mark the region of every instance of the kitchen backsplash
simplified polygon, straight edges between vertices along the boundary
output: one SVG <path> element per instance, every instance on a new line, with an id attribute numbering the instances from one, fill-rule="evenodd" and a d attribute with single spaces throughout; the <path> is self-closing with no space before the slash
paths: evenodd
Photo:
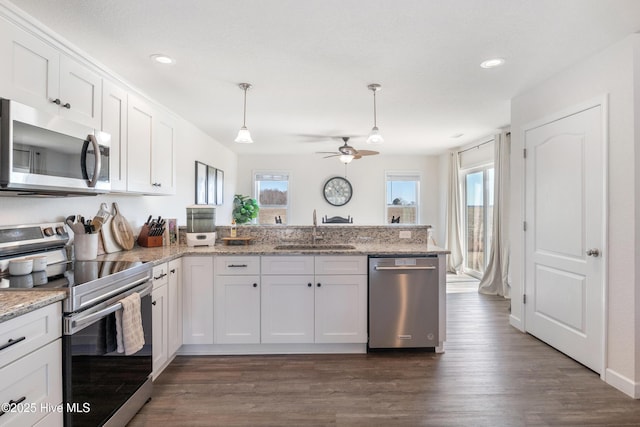
<path id="1" fill-rule="evenodd" d="M 318 243 L 323 244 L 350 244 L 367 243 L 382 244 L 399 243 L 426 244 L 428 239 L 428 232 L 431 227 L 430 225 L 397 225 L 375 226 L 331 225 L 322 225 L 317 227 L 317 233 L 323 237 Z M 313 226 L 240 225 L 237 229 L 237 237 L 250 237 L 256 242 L 269 244 L 298 243 L 311 243 Z M 230 237 L 230 226 L 217 226 L 216 229 L 218 242 L 225 237 Z M 180 238 L 181 244 L 185 242 L 184 236 L 185 228 L 180 227 Z M 401 234 L 408 237 L 400 238 Z"/>

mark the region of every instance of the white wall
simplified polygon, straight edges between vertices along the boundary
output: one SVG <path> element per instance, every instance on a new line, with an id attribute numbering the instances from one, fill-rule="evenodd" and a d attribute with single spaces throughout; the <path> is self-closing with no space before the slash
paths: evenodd
<path id="1" fill-rule="evenodd" d="M 225 174 L 225 203 L 216 210 L 217 223 L 224 224 L 229 223 L 231 216 L 231 207 L 237 173 L 237 155 L 205 134 L 193 125 L 180 119 L 176 132 L 176 175 L 177 185 L 176 196 L 148 196 L 114 195 L 61 198 L 43 198 L 2 197 L 0 191 L 0 225 L 26 224 L 39 222 L 62 221 L 67 215 L 80 214 L 86 217 L 92 217 L 98 210 L 101 202 L 117 202 L 122 213 L 132 225 L 136 234 L 141 226 L 150 214 L 167 218 L 178 218 L 178 225 L 186 225 L 186 206 L 193 204 L 195 196 L 195 159 L 223 170 Z"/>
<path id="2" fill-rule="evenodd" d="M 383 154 L 352 161 L 346 168 L 346 174 L 353 187 L 353 196 L 350 202 L 342 207 L 331 206 L 324 200 L 322 192 L 324 184 L 328 178 L 335 176 L 345 176 L 345 166 L 336 159 L 324 159 L 312 154 L 306 155 L 268 156 L 257 156 L 243 155 L 239 156 L 237 192 L 247 195 L 253 195 L 253 172 L 261 170 L 286 171 L 290 173 L 290 225 L 311 225 L 313 208 L 317 209 L 318 217 L 339 215 L 344 217 L 351 215 L 356 225 L 384 225 L 385 193 L 385 171 L 416 171 L 421 173 L 422 179 L 420 199 L 420 218 L 421 224 L 433 226 L 437 236 L 443 228 L 440 211 L 440 185 L 438 156 L 388 156 Z"/>
<path id="3" fill-rule="evenodd" d="M 512 172 L 511 225 L 511 268 L 513 281 L 512 296 L 512 324 L 520 329 L 524 327 L 524 309 L 521 303 L 523 280 L 523 199 L 524 189 L 522 172 L 524 168 L 522 153 L 524 137 L 523 129 L 527 124 L 592 99 L 608 94 L 609 105 L 608 222 L 608 264 L 608 288 L 606 360 L 606 381 L 629 394 L 640 397 L 640 262 L 640 231 L 639 190 L 640 156 L 636 147 L 640 143 L 636 127 L 640 123 L 638 95 L 640 72 L 638 65 L 640 54 L 640 35 L 635 34 L 512 99 L 511 113 L 512 125 L 512 151 L 511 168 Z"/>

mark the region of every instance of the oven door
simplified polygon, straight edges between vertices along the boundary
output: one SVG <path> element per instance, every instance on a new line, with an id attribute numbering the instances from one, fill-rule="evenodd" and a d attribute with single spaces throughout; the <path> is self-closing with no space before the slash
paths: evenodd
<path id="1" fill-rule="evenodd" d="M 63 390 L 65 414 L 65 426 L 99 426 L 107 423 L 150 377 L 152 370 L 152 313 L 151 294 L 152 284 L 148 282 L 95 307 L 77 314 L 65 315 L 65 334 L 63 338 Z M 117 353 L 115 347 L 115 313 L 120 307 L 118 301 L 133 292 L 139 292 L 141 296 L 141 311 L 145 342 L 144 347 L 136 353 L 128 356 L 123 353 Z"/>
<path id="2" fill-rule="evenodd" d="M 69 121 L 10 100 L 2 99 L 0 103 L 0 159 L 2 159 L 0 173 L 0 184 L 4 189 L 15 190 L 51 191 L 83 193 L 104 193 L 110 191 L 109 167 L 110 135 L 77 123 Z"/>

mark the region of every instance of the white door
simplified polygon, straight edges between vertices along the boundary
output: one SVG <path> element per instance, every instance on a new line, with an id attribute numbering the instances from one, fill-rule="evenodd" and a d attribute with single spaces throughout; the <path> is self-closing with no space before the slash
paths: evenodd
<path id="1" fill-rule="evenodd" d="M 260 276 L 256 275 L 247 276 L 243 275 L 236 276 L 216 276 L 214 287 L 214 344 L 243 344 L 260 343 Z"/>
<path id="2" fill-rule="evenodd" d="M 603 257 L 605 184 L 604 165 L 603 106 L 593 104 L 584 109 L 525 131 L 526 163 L 526 196 L 525 327 L 528 332 L 573 358 L 596 372 L 603 372 L 604 325 L 604 261 Z"/>
<path id="3" fill-rule="evenodd" d="M 314 343 L 314 275 L 304 275 L 278 276 L 262 275 L 261 309 L 261 343 Z"/>

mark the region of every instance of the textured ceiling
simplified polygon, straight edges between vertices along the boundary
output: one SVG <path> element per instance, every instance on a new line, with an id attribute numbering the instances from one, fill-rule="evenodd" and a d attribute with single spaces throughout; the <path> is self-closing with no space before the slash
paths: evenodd
<path id="1" fill-rule="evenodd" d="M 373 125 L 373 97 L 366 85 L 377 82 L 383 86 L 378 95 L 378 125 L 386 143 L 375 148 L 382 153 L 432 154 L 482 138 L 510 124 L 510 99 L 559 71 L 640 29 L 640 0 L 265 0 L 17 0 L 13 3 L 142 90 L 238 153 L 312 153 L 339 145 L 310 135 L 326 136 L 355 135 L 351 145 L 365 149 L 364 138 Z M 242 81 L 254 84 L 247 97 L 247 124 L 255 142 L 252 146 L 232 143 L 242 122 L 242 92 L 236 85 Z M 480 62 L 491 57 L 505 57 L 506 63 L 502 68 L 486 70 L 479 67 Z M 149 55 L 162 52 L 176 59 L 175 65 L 165 66 L 150 62 Z"/>

